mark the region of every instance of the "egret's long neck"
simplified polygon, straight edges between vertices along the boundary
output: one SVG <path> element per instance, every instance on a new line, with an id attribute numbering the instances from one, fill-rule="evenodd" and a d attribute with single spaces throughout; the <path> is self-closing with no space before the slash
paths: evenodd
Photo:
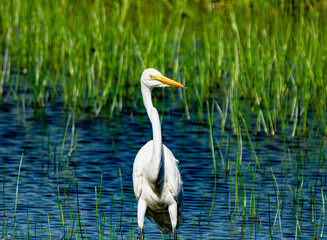
<path id="1" fill-rule="evenodd" d="M 151 89 L 147 88 L 147 87 L 142 85 L 141 89 L 142 91 L 143 101 L 148 115 L 152 125 L 153 137 L 153 152 L 151 165 L 152 164 L 151 168 L 152 170 L 150 174 L 150 180 L 154 181 L 154 182 L 158 181 L 159 176 L 161 167 L 162 167 L 162 143 L 161 126 L 159 116 L 157 109 L 153 106 L 152 101 L 151 93 Z"/>

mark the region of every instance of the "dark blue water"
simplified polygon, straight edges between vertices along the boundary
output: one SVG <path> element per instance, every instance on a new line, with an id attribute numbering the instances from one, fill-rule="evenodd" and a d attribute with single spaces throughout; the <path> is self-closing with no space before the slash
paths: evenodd
<path id="1" fill-rule="evenodd" d="M 1 177 L 0 230 L 1 238 L 13 234 L 25 236 L 29 232 L 31 239 L 51 239 L 58 239 L 63 237 L 63 218 L 66 239 L 94 239 L 101 235 L 97 231 L 104 231 L 104 239 L 135 239 L 137 229 L 137 205 L 132 189 L 132 169 L 134 158 L 137 152 L 152 136 L 150 124 L 141 102 L 136 110 L 127 104 L 120 116 L 109 119 L 105 117 L 96 118 L 85 115 L 75 117 L 60 106 L 48 105 L 44 113 L 27 106 L 23 108 L 21 104 L 11 105 L 3 103 L 0 107 L 0 173 Z M 261 168 L 261 174 L 250 143 L 243 130 L 241 138 L 235 136 L 227 123 L 222 134 L 219 115 L 214 115 L 213 138 L 215 143 L 214 160 L 210 145 L 210 130 L 205 116 L 200 122 L 195 111 L 191 111 L 191 120 L 187 119 L 182 103 L 177 101 L 158 105 L 159 113 L 165 112 L 162 123 L 163 141 L 180 161 L 179 165 L 184 184 L 184 201 L 183 222 L 178 231 L 180 239 L 271 239 L 296 239 L 313 239 L 316 233 L 318 238 L 326 239 L 326 218 L 324 201 L 326 201 L 326 140 L 318 133 L 311 132 L 307 139 L 284 137 L 279 133 L 273 137 L 259 132 L 256 137 L 250 130 L 250 137 Z M 145 220 L 145 239 L 163 239 L 164 237 L 154 223 Z M 17 178 L 21 158 L 22 162 L 20 172 L 16 205 Z M 214 161 L 218 164 L 215 176 Z M 102 223 L 105 229 L 99 228 Z"/>

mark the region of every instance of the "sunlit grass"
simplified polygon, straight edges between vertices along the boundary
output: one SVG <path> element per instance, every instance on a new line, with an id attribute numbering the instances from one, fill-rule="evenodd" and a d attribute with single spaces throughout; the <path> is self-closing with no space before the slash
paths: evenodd
<path id="1" fill-rule="evenodd" d="M 212 93 L 220 92 L 227 102 L 225 111 L 231 121 L 234 133 L 238 133 L 240 122 L 239 113 L 253 112 L 251 121 L 255 122 L 255 131 L 262 131 L 272 135 L 285 132 L 280 120 L 293 124 L 291 135 L 307 135 L 311 127 L 307 117 L 312 113 L 319 122 L 319 129 L 327 135 L 326 111 L 327 93 L 326 72 L 327 34 L 324 29 L 327 22 L 326 6 L 323 2 L 291 4 L 275 1 L 219 2 L 203 5 L 206 1 L 194 2 L 187 5 L 182 1 L 160 1 L 155 4 L 151 1 L 125 1 L 121 3 L 101 0 L 77 2 L 35 0 L 33 4 L 26 1 L 0 1 L 0 44 L 1 54 L 0 97 L 5 101 L 25 99 L 26 104 L 42 107 L 48 102 L 60 102 L 77 113 L 85 112 L 100 116 L 112 117 L 120 113 L 126 101 L 133 101 L 140 104 L 139 79 L 144 67 L 154 67 L 189 87 L 188 93 L 179 91 L 178 97 L 184 102 L 186 117 L 202 120 L 206 101 L 216 100 Z M 32 92 L 32 98 L 27 94 L 17 94 L 21 92 Z"/>
<path id="2" fill-rule="evenodd" d="M 310 167 L 314 159 L 319 159 L 320 170 L 310 168 L 305 174 L 302 151 L 294 157 L 293 149 L 286 149 L 285 137 L 311 136 L 318 140 L 321 135 L 327 135 L 327 60 L 326 4 L 322 1 L 291 4 L 284 1 L 221 1 L 201 7 L 200 3 L 207 1 L 159 1 L 154 5 L 154 1 L 81 1 L 75 2 L 34 0 L 33 4 L 29 1 L 0 1 L 0 96 L 2 103 L 11 102 L 42 109 L 48 104 L 60 104 L 69 111 L 63 131 L 62 141 L 56 145 L 50 142 L 51 131 L 44 126 L 41 152 L 47 152 L 48 163 L 53 160 L 58 179 L 65 178 L 64 186 L 57 185 L 58 208 L 60 212 L 63 236 L 87 238 L 87 231 L 79 206 L 77 181 L 77 211 L 72 212 L 69 191 L 73 178 L 69 182 L 68 193 L 68 215 L 64 217 L 62 205 L 66 192 L 67 171 L 61 170 L 76 148 L 75 118 L 85 113 L 101 117 L 112 118 L 120 114 L 126 102 L 131 102 L 135 109 L 142 104 L 139 79 L 145 67 L 154 67 L 187 86 L 188 91 L 172 90 L 175 94 L 168 96 L 173 100 L 182 101 L 185 109 L 185 118 L 208 123 L 212 164 L 214 168 L 214 195 L 206 197 L 210 203 L 208 220 L 214 216 L 217 178 L 224 177 L 229 185 L 229 220 L 241 217 L 250 229 L 253 220 L 257 229 L 259 201 L 267 202 L 269 214 L 269 228 L 271 236 L 283 234 L 282 201 L 291 201 L 296 236 L 302 237 L 302 208 L 304 191 L 311 196 L 310 202 L 312 209 L 311 221 L 314 227 L 315 239 L 323 235 L 325 216 L 325 205 L 326 195 L 318 182 L 317 175 L 326 181 L 325 142 L 323 138 L 311 158 Z M 258 159 L 253 137 L 260 132 L 273 136 L 279 134 L 283 136 L 285 148 L 281 154 L 281 175 L 292 175 L 292 183 L 277 181 L 268 159 Z M 106 217 L 102 211 L 102 195 L 101 186 L 95 192 L 96 239 L 104 239 L 104 229 L 109 232 L 109 239 L 122 235 L 121 226 L 112 223 L 112 214 Z M 268 172 L 274 189 L 267 197 L 261 194 L 261 181 L 255 190 L 255 182 L 263 171 Z M 253 155 L 253 162 L 242 164 L 242 152 L 245 148 Z M 214 130 L 218 126 L 228 134 L 228 140 L 214 135 Z M 5 188 L 5 170 L 4 166 L 3 185 L 3 215 L 6 219 Z M 48 215 L 48 226 L 44 226 L 43 238 L 51 235 L 51 220 Z M 233 133 L 237 135 L 236 146 L 230 146 L 230 137 Z M 229 156 L 229 147 L 237 149 L 236 159 Z M 196 218 L 194 224 L 194 236 L 199 236 Z M 123 188 L 121 184 L 121 215 L 123 210 Z M 221 147 L 225 140 L 227 145 L 224 157 Z M 16 226 L 9 231 L 12 236 L 17 236 Z M 32 230 L 32 222 L 27 228 L 27 238 Z M 8 233 L 4 227 L 1 236 L 5 239 Z M 18 197 L 19 173 L 18 169 L 16 201 Z M 247 185 L 246 180 L 251 175 L 252 185 Z M 64 187 L 64 195 L 58 188 Z M 226 130 L 230 124 L 232 131 Z M 130 233 L 132 240 L 133 232 L 131 228 Z M 306 186 L 303 181 L 310 181 Z"/>

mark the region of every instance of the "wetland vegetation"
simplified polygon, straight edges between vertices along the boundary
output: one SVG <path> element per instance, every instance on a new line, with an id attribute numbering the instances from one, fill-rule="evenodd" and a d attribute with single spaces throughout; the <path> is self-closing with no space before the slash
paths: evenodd
<path id="1" fill-rule="evenodd" d="M 163 120 L 163 142 L 173 150 L 179 160 L 185 189 L 185 221 L 179 230 L 181 239 L 326 239 L 325 213 L 327 170 L 326 148 L 327 140 L 327 2 L 323 0 L 275 1 L 247 1 L 166 0 L 154 1 L 129 0 L 113 1 L 99 0 L 75 1 L 13 0 L 0 2 L 0 93 L 1 137 L 0 170 L 2 182 L 2 203 L 0 239 L 88 239 L 134 239 L 136 228 L 136 205 L 131 186 L 132 163 L 137 149 L 151 138 L 149 125 L 143 108 L 139 82 L 142 71 L 148 67 L 154 67 L 164 74 L 188 87 L 187 91 L 172 89 L 158 92 L 153 100 Z M 166 239 L 152 224 L 146 223 L 151 239 Z"/>

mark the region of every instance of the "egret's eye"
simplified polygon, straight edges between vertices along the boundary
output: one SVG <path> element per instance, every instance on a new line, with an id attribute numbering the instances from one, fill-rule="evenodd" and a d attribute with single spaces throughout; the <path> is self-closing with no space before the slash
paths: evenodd
<path id="1" fill-rule="evenodd" d="M 154 75 L 150 74 L 149 77 L 153 80 L 155 80 L 156 79 Z"/>

